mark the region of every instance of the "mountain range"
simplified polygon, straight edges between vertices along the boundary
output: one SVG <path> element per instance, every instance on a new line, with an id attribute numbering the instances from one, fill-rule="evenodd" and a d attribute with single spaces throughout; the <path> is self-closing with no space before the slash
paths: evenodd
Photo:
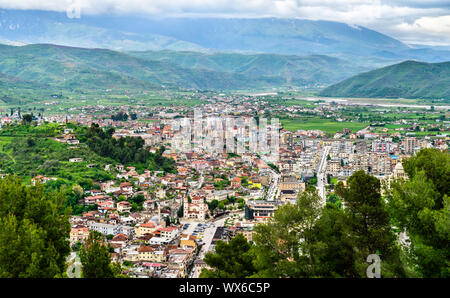
<path id="1" fill-rule="evenodd" d="M 17 80 L 32 82 L 72 90 L 103 89 L 116 89 L 120 88 L 139 89 L 154 88 L 163 85 L 170 87 L 204 89 L 242 89 L 284 86 L 326 85 L 336 82 L 367 69 L 349 63 L 341 59 L 317 55 L 303 57 L 271 54 L 210 54 L 191 52 L 153 51 L 123 53 L 106 49 L 88 49 L 46 44 L 21 46 L 0 45 L 0 73 Z"/>
<path id="2" fill-rule="evenodd" d="M 14 90 L 30 91 L 34 89 L 56 91 L 60 90 L 76 91 L 118 89 L 141 90 L 164 87 L 188 89 L 217 90 L 235 90 L 264 89 L 282 87 L 327 87 L 319 94 L 325 96 L 449 98 L 449 75 L 450 48 L 413 45 L 408 45 L 388 36 L 361 26 L 335 22 L 268 18 L 257 19 L 185 18 L 150 19 L 145 17 L 127 16 L 84 15 L 79 19 L 70 19 L 64 13 L 23 10 L 0 10 L 0 50 L 0 87 L 3 100 L 10 100 Z"/>
<path id="3" fill-rule="evenodd" d="M 140 16 L 94 15 L 83 15 L 78 19 L 69 19 L 65 13 L 31 10 L 0 10 L 0 42 L 12 44 L 24 44 L 49 43 L 76 47 L 95 48 L 104 48 L 120 51 L 174 50 L 176 51 L 219 52 L 269 53 L 287 55 L 328 55 L 356 62 L 363 66 L 375 68 L 411 59 L 429 62 L 441 62 L 450 60 L 450 50 L 417 45 L 408 45 L 396 39 L 362 26 L 328 21 L 318 21 L 295 19 L 261 18 L 251 19 L 225 18 L 151 18 Z"/>
<path id="4" fill-rule="evenodd" d="M 321 91 L 320 95 L 324 96 L 339 97 L 354 97 L 375 98 L 379 97 L 388 98 L 412 98 L 441 99 L 450 100 L 450 62 L 436 63 L 428 63 L 413 61 L 406 61 L 401 63 L 389 66 L 360 74 L 328 87 Z"/>

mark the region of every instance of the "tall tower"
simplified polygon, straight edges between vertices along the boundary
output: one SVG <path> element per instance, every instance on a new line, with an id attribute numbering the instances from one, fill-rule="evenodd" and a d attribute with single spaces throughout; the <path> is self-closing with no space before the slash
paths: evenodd
<path id="1" fill-rule="evenodd" d="M 161 222 L 161 214 L 160 209 L 160 205 L 158 202 L 158 226 Z"/>
<path id="2" fill-rule="evenodd" d="M 187 196 L 186 195 L 183 199 L 183 218 L 189 218 L 189 201 Z"/>

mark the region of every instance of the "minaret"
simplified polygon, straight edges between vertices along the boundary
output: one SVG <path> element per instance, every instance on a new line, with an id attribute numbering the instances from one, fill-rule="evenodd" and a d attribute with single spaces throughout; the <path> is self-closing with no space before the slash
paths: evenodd
<path id="1" fill-rule="evenodd" d="M 160 204 L 158 204 L 158 226 L 161 222 L 161 217 L 160 208 Z"/>

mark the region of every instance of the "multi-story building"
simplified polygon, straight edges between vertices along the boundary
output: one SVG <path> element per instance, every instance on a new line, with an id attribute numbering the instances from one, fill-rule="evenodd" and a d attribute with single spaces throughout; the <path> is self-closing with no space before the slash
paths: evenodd
<path id="1" fill-rule="evenodd" d="M 119 225 L 106 224 L 104 223 L 90 222 L 89 225 L 89 229 L 92 230 L 93 230 L 105 235 L 116 235 L 120 233 L 121 231 L 121 226 Z"/>
<path id="2" fill-rule="evenodd" d="M 73 227 L 70 232 L 70 240 L 71 244 L 75 243 L 78 241 L 84 242 L 89 236 L 89 228 L 84 226 L 75 226 L 77 227 Z"/>
<path id="3" fill-rule="evenodd" d="M 372 150 L 373 152 L 384 153 L 389 153 L 390 151 L 390 144 L 391 143 L 387 142 L 374 141 L 372 144 Z"/>
<path id="4" fill-rule="evenodd" d="M 248 219 L 262 220 L 266 220 L 272 218 L 276 208 L 276 206 L 274 202 L 264 201 L 259 200 L 253 201 L 248 201 L 245 207 L 245 217 Z"/>
<path id="5" fill-rule="evenodd" d="M 408 154 L 412 154 L 415 152 L 415 148 L 419 146 L 419 140 L 413 137 L 408 137 L 403 141 L 405 153 Z"/>

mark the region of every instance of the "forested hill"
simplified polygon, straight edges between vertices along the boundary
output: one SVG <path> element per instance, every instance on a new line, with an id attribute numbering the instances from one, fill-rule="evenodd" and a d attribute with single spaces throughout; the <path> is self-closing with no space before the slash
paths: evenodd
<path id="1" fill-rule="evenodd" d="M 401 63 L 360 74 L 328 87 L 320 93 L 321 96 L 340 97 L 357 97 L 372 98 L 376 97 L 393 98 L 410 98 L 441 99 L 450 100 L 450 62 L 436 63 L 427 63 L 412 61 L 406 61 Z"/>
<path id="2" fill-rule="evenodd" d="M 64 184 L 72 185 L 78 184 L 84 187 L 89 187 L 93 181 L 103 181 L 115 179 L 115 172 L 105 171 L 105 165 L 110 164 L 114 165 L 119 164 L 135 167 L 137 171 L 141 172 L 145 169 L 152 170 L 160 170 L 168 172 L 175 172 L 174 160 L 161 156 L 165 148 L 160 148 L 156 153 L 152 153 L 145 147 L 144 140 L 139 137 L 122 137 L 118 139 L 111 138 L 115 129 L 105 130 L 94 125 L 90 127 L 79 126 L 72 123 L 62 125 L 51 123 L 36 126 L 32 124 L 24 123 L 4 126 L 0 132 L 0 172 L 15 174 L 29 182 L 31 178 L 40 175 L 58 178 Z M 82 144 L 73 146 L 56 139 L 62 136 L 65 128 L 73 129 L 73 134 Z M 81 162 L 69 162 L 73 158 L 81 158 Z"/>

